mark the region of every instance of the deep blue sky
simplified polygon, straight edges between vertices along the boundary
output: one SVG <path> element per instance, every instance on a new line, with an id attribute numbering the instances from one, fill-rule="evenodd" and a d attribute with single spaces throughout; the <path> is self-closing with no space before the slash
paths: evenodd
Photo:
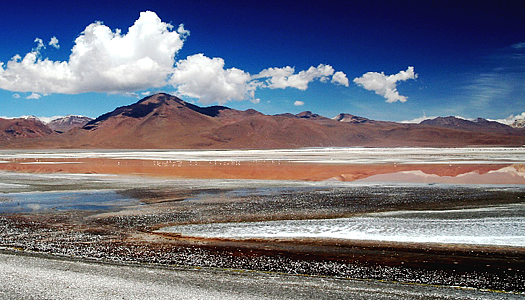
<path id="1" fill-rule="evenodd" d="M 24 115 L 49 116 L 78 114 L 94 117 L 120 106 L 137 102 L 137 98 L 124 93 L 134 93 L 140 97 L 146 92 L 169 92 L 200 105 L 220 104 L 239 109 L 253 108 L 267 114 L 309 110 L 330 117 L 345 112 L 374 119 L 401 121 L 422 117 L 455 115 L 470 118 L 500 119 L 525 112 L 525 10 L 521 1 L 496 1 L 475 3 L 469 1 L 324 1 L 158 1 L 87 1 L 81 2 L 43 1 L 21 4 L 11 1 L 2 4 L 0 22 L 0 60 L 3 64 L 4 75 L 0 74 L 0 116 L 14 117 Z M 39 50 L 39 59 L 54 62 L 69 62 L 75 41 L 90 24 L 100 21 L 114 32 L 118 28 L 123 36 L 144 11 L 153 11 L 163 22 L 173 24 L 172 33 L 181 23 L 189 33 L 175 57 L 175 62 L 188 61 L 202 52 L 201 63 L 210 63 L 212 58 L 223 59 L 223 72 L 235 67 L 235 78 L 252 75 L 252 82 L 267 86 L 252 89 L 253 97 L 220 100 L 222 87 L 214 85 L 214 89 L 208 89 L 207 84 L 218 84 L 212 80 L 194 83 L 195 73 L 182 73 L 176 84 L 198 84 L 184 87 L 170 84 L 153 88 L 143 85 L 100 86 L 105 82 L 95 74 L 87 79 L 96 83 L 82 82 L 82 87 L 69 88 L 55 89 L 48 86 L 50 72 L 39 71 L 26 78 L 30 69 L 8 70 L 7 64 L 17 53 L 22 58 L 37 47 L 36 38 L 41 38 L 45 46 Z M 254 80 L 254 76 L 269 68 L 293 67 L 296 75 L 320 64 L 329 65 L 333 70 L 326 78 L 313 76 L 304 90 L 289 82 L 289 87 L 272 85 L 268 76 Z M 396 81 L 388 89 L 396 88 L 399 95 L 407 98 L 406 102 L 387 103 L 385 94 L 353 81 L 369 71 L 377 79 L 407 71 L 411 66 L 416 74 L 405 81 Z M 343 72 L 349 80 L 348 86 L 331 82 L 336 72 Z M 190 96 L 194 90 L 207 99 L 200 102 Z M 48 43 L 55 36 L 60 44 L 59 50 Z M 13 83 L 13 76 L 22 76 L 19 82 Z M 26 82 L 43 81 L 36 87 Z M 235 88 L 246 88 L 248 80 Z M 81 65 L 92 64 L 86 58 Z M 25 99 L 34 93 L 37 99 Z M 50 78 L 54 83 L 62 79 Z"/>

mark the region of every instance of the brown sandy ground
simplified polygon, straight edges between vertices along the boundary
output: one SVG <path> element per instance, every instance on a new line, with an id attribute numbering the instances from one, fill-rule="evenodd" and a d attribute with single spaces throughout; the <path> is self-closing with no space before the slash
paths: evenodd
<path id="1" fill-rule="evenodd" d="M 403 209 L 431 209 L 479 207 L 488 204 L 522 202 L 525 196 L 524 189 L 498 189 L 478 187 L 393 186 L 387 187 L 378 185 L 340 188 L 284 188 L 263 193 L 248 189 L 236 194 L 230 190 L 206 189 L 181 190 L 176 187 L 128 189 L 118 192 L 141 200 L 141 205 L 114 211 L 54 211 L 0 215 L 0 246 L 7 251 L 30 251 L 105 261 L 258 270 L 264 271 L 397 281 L 410 283 L 460 286 L 514 292 L 525 292 L 525 249 L 518 247 L 489 247 L 477 246 L 349 241 L 330 239 L 257 239 L 238 241 L 232 240 L 195 238 L 153 232 L 159 228 L 169 225 L 287 219 L 346 217 L 362 213 Z"/>

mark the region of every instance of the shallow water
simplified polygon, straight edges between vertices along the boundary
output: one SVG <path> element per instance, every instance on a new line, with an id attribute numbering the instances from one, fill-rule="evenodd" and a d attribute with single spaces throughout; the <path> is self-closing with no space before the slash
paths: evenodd
<path id="1" fill-rule="evenodd" d="M 126 206 L 140 204 L 139 200 L 124 196 L 114 191 L 74 191 L 70 192 L 39 192 L 17 193 L 9 193 L 0 197 L 0 213 L 15 213 L 36 212 L 81 210 L 86 211 L 99 210 L 103 211 L 119 209 Z"/>
<path id="2" fill-rule="evenodd" d="M 361 216 L 349 218 L 310 220 L 292 220 L 260 222 L 205 224 L 176 226 L 160 229 L 164 232 L 180 233 L 184 236 L 194 236 L 212 238 L 231 238 L 235 239 L 254 238 L 298 238 L 302 237 L 317 238 L 333 238 L 355 240 L 370 240 L 404 242 L 433 243 L 464 244 L 510 246 L 525 246 L 525 203 L 516 203 L 489 207 L 468 209 L 418 211 L 396 211 L 381 213 L 368 213 Z"/>

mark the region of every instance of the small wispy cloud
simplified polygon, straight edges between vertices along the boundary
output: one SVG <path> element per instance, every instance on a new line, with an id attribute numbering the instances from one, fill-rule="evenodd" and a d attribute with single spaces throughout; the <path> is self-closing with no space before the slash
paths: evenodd
<path id="1" fill-rule="evenodd" d="M 513 84 L 506 75 L 498 72 L 491 73 L 484 73 L 480 74 L 475 78 L 473 79 L 472 83 L 462 88 L 469 93 L 471 107 L 482 108 L 487 107 L 491 103 L 500 99 L 506 98 L 513 90 Z"/>
<path id="2" fill-rule="evenodd" d="M 517 49 L 525 49 L 525 42 L 521 42 L 519 43 L 518 43 L 511 45 L 512 48 Z"/>
<path id="3" fill-rule="evenodd" d="M 471 79 L 463 88 L 466 92 L 468 98 L 472 108 L 487 109 L 505 99 L 521 97 L 525 92 L 525 53 L 525 42 L 520 42 L 501 49 L 485 57 L 486 69 L 482 72 L 470 75 Z"/>
<path id="4" fill-rule="evenodd" d="M 406 71 L 400 71 L 399 73 L 391 75 L 385 75 L 384 72 L 379 73 L 377 72 L 369 72 L 365 73 L 362 77 L 358 77 L 353 80 L 356 84 L 368 90 L 373 91 L 377 94 L 385 98 L 387 103 L 402 102 L 406 102 L 408 97 L 400 95 L 397 89 L 397 83 L 401 81 L 405 81 L 411 79 L 415 79 L 419 76 L 414 71 L 414 67 L 410 66 Z"/>
<path id="5" fill-rule="evenodd" d="M 57 49 L 60 49 L 59 40 L 54 36 L 53 36 L 48 44 L 49 45 Z"/>
<path id="6" fill-rule="evenodd" d="M 30 95 L 25 98 L 28 99 L 34 99 L 36 100 L 41 98 L 43 96 L 37 93 L 31 93 Z"/>
<path id="7" fill-rule="evenodd" d="M 303 106 L 305 103 L 302 101 L 297 100 L 297 101 L 294 102 L 294 106 Z"/>

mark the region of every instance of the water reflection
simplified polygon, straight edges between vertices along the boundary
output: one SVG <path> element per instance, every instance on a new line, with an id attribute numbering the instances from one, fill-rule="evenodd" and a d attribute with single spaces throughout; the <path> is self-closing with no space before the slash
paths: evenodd
<path id="1" fill-rule="evenodd" d="M 124 196 L 114 191 L 73 191 L 71 192 L 41 192 L 15 193 L 5 194 L 0 197 L 0 213 L 20 213 L 33 212 L 62 211 L 76 210 L 99 211 L 115 210 L 130 205 L 139 204 L 138 200 Z"/>
<path id="2" fill-rule="evenodd" d="M 399 182 L 422 183 L 437 183 L 460 184 L 525 184 L 525 165 L 521 164 L 515 164 L 491 170 L 474 168 L 465 172 L 456 174 L 451 174 L 435 172 L 430 172 L 418 169 L 389 173 L 373 175 L 357 180 L 361 182 Z"/>

